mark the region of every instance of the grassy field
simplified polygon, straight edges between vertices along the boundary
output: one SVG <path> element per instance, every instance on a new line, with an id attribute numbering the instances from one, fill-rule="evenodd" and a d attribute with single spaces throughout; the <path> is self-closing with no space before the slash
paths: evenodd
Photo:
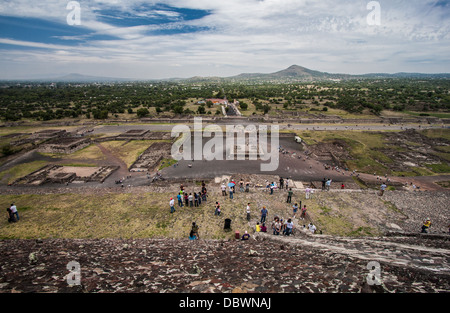
<path id="1" fill-rule="evenodd" d="M 49 164 L 45 161 L 33 161 L 35 162 L 31 162 L 18 165 L 14 166 L 9 169 L 2 172 L 0 172 L 0 181 L 2 181 L 5 183 L 11 183 L 15 181 L 17 179 L 27 175 L 41 168 L 47 164 Z"/>
<path id="2" fill-rule="evenodd" d="M 388 169 L 383 164 L 390 163 L 393 161 L 387 156 L 378 150 L 386 146 L 385 140 L 382 134 L 360 131 L 333 131 L 321 132 L 303 131 L 296 133 L 309 145 L 314 145 L 325 142 L 332 142 L 336 140 L 344 141 L 347 144 L 351 158 L 347 160 L 344 160 L 348 168 L 352 170 L 357 170 L 360 172 L 385 174 Z"/>
<path id="3" fill-rule="evenodd" d="M 110 151 L 116 156 L 122 160 L 127 165 L 128 169 L 146 149 L 152 145 L 155 141 L 147 140 L 138 140 L 134 141 L 127 142 L 119 141 L 107 141 L 100 144 Z"/>
<path id="4" fill-rule="evenodd" d="M 372 193 L 363 194 L 321 193 L 315 194 L 313 199 L 306 200 L 302 192 L 295 192 L 292 204 L 285 203 L 286 191 L 276 191 L 273 196 L 260 190 L 253 190 L 249 193 L 237 193 L 234 200 L 224 197 L 217 192 L 212 191 L 207 203 L 202 203 L 201 207 L 178 208 L 174 214 L 170 214 L 169 199 L 175 195 L 168 192 L 140 192 L 128 190 L 122 193 L 85 194 L 81 197 L 77 194 L 25 195 L 0 195 L 0 205 L 6 209 L 13 202 L 17 205 L 21 219 L 18 223 L 8 224 L 6 217 L 0 221 L 0 239 L 25 238 L 156 238 L 160 237 L 175 238 L 187 238 L 193 220 L 200 226 L 200 235 L 206 239 L 232 239 L 236 230 L 242 234 L 247 229 L 251 234 L 259 217 L 259 211 L 264 204 L 270 212 L 267 220 L 268 228 L 275 215 L 286 219 L 292 216 L 292 205 L 294 202 L 307 204 L 309 214 L 319 230 L 325 234 L 346 236 L 375 235 L 380 233 L 377 220 L 383 222 L 389 209 L 382 201 Z M 223 227 L 225 217 L 232 220 L 232 232 L 224 232 Z M 216 200 L 220 202 L 222 210 L 221 216 L 214 216 L 214 204 Z M 247 203 L 251 204 L 252 218 L 250 223 L 247 222 L 245 210 Z M 307 222 L 297 219 L 296 224 L 300 227 Z"/>
<path id="5" fill-rule="evenodd" d="M 327 142 L 342 141 L 346 143 L 351 158 L 342 160 L 349 169 L 371 174 L 375 173 L 378 175 L 390 174 L 398 176 L 425 176 L 446 173 L 450 173 L 450 167 L 448 163 L 434 164 L 425 164 L 421 167 L 411 167 L 404 170 L 406 171 L 392 171 L 388 168 L 394 161 L 389 156 L 382 152 L 382 150 L 396 150 L 400 152 L 406 149 L 393 144 L 388 141 L 385 136 L 389 131 L 381 132 L 354 131 L 298 131 L 297 134 L 303 139 L 306 144 L 311 146 Z M 443 129 L 422 130 L 422 134 L 430 138 L 440 138 L 450 140 L 450 130 Z M 431 152 L 450 163 L 450 150 L 448 146 L 435 147 L 436 152 Z M 419 148 L 421 144 L 409 141 L 405 141 L 410 148 Z"/>
<path id="6" fill-rule="evenodd" d="M 41 153 L 42 155 L 61 160 L 64 162 L 64 160 L 84 160 L 101 161 L 106 159 L 102 152 L 96 145 L 92 144 L 71 154 L 65 154 L 45 153 Z"/>

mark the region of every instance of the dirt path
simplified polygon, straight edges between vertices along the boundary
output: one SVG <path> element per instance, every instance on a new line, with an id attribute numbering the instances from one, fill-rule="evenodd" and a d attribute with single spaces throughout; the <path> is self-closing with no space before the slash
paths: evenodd
<path id="1" fill-rule="evenodd" d="M 448 189 L 441 186 L 434 182 L 441 181 L 450 181 L 450 175 L 440 175 L 438 176 L 424 176 L 404 177 L 400 177 L 388 176 L 391 182 L 401 183 L 404 185 L 408 185 L 412 190 L 414 185 L 423 191 L 448 191 Z M 377 181 L 376 177 L 370 174 L 360 173 L 360 177 L 367 181 L 378 182 L 381 186 L 381 181 L 387 181 L 383 176 L 381 180 Z"/>
<path id="2" fill-rule="evenodd" d="M 96 143 L 96 145 L 101 151 L 106 158 L 105 164 L 119 166 L 119 169 L 112 174 L 108 179 L 112 179 L 117 180 L 130 175 L 130 173 L 126 164 L 123 160 L 118 157 L 111 151 L 106 148 L 99 143 Z"/>

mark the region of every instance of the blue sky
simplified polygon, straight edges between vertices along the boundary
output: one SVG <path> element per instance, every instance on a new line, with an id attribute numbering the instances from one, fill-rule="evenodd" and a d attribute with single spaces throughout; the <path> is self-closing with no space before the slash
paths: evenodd
<path id="1" fill-rule="evenodd" d="M 68 25 L 67 16 L 72 10 L 66 6 L 71 1 L 59 0 L 36 1 L 30 0 L 0 0 L 0 79 L 48 77 L 76 73 L 88 75 L 145 79 L 202 76 L 229 76 L 247 72 L 274 72 L 295 64 L 317 70 L 335 73 L 414 72 L 433 73 L 450 72 L 450 1 L 436 0 L 401 0 L 379 1 L 380 25 L 370 25 L 367 15 L 378 14 L 368 0 L 221 0 L 168 0 L 164 1 L 116 0 L 80 0 L 80 25 Z"/>

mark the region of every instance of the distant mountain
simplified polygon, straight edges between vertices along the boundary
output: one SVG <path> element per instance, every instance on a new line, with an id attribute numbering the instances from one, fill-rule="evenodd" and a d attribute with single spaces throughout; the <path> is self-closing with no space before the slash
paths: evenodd
<path id="1" fill-rule="evenodd" d="M 149 79 L 135 79 L 91 76 L 74 73 L 62 76 L 54 76 L 46 78 L 32 79 L 27 80 L 23 79 L 21 81 L 55 82 L 90 83 L 131 82 L 136 81 L 145 82 L 143 81 L 154 82 L 162 81 L 181 82 L 194 82 L 198 83 L 207 82 L 259 82 L 306 82 L 336 80 L 363 79 L 409 78 L 414 79 L 450 79 L 450 73 L 431 74 L 421 73 L 404 73 L 404 72 L 392 74 L 384 73 L 372 73 L 360 75 L 342 74 L 330 73 L 317 71 L 296 65 L 292 65 L 286 69 L 271 73 L 243 73 L 235 76 L 227 77 L 203 77 L 199 76 L 188 78 Z"/>
<path id="2" fill-rule="evenodd" d="M 241 79 L 260 79 L 271 80 L 282 79 L 305 80 L 316 80 L 338 78 L 342 77 L 342 75 L 336 74 L 331 74 L 323 72 L 311 70 L 307 68 L 296 65 L 293 65 L 288 68 L 274 73 L 264 74 L 241 74 L 230 78 Z M 349 76 L 348 74 L 343 76 Z"/>
<path id="3" fill-rule="evenodd" d="M 378 73 L 360 75 L 342 74 L 336 74 L 312 70 L 298 65 L 292 65 L 286 69 L 276 72 L 267 74 L 257 73 L 246 73 L 227 78 L 228 80 L 241 81 L 239 80 L 256 81 L 312 81 L 335 80 L 361 79 L 374 78 L 450 78 L 450 74 L 447 73 L 437 74 L 409 73 L 398 73 L 394 74 Z"/>

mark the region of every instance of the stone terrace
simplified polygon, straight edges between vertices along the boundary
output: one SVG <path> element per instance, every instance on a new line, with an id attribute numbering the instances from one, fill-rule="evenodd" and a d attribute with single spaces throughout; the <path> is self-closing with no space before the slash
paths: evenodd
<path id="1" fill-rule="evenodd" d="M 6 240 L 0 242 L 0 265 L 2 272 L 0 279 L 0 292 L 111 292 L 206 293 L 247 293 L 320 293 L 339 292 L 343 293 L 366 292 L 424 292 L 429 293 L 446 292 L 450 291 L 449 256 L 449 240 L 434 241 L 430 247 L 425 240 L 409 243 L 372 239 L 352 240 L 305 235 L 294 239 L 270 235 L 261 235 L 248 241 L 232 240 L 227 241 L 201 240 L 144 239 L 134 240 L 107 239 L 97 240 Z M 80 262 L 81 270 L 81 285 L 70 287 L 67 283 L 67 264 L 72 261 Z M 370 286 L 367 282 L 368 270 L 367 265 L 370 260 L 380 262 L 382 286 Z"/>

